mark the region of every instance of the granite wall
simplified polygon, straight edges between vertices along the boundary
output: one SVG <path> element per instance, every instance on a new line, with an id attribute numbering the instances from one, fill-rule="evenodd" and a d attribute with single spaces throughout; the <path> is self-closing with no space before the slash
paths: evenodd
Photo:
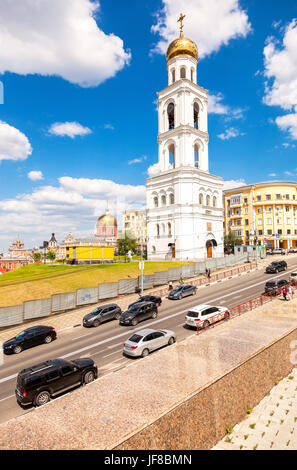
<path id="1" fill-rule="evenodd" d="M 227 428 L 233 427 L 247 416 L 248 407 L 253 408 L 267 395 L 277 382 L 288 375 L 295 366 L 291 361 L 291 342 L 297 339 L 297 328 L 288 333 L 244 361 L 219 379 L 208 385 L 192 396 L 188 397 L 184 402 L 151 424 L 115 446 L 114 449 L 121 450 L 143 449 L 150 450 L 158 449 L 163 450 L 169 449 L 173 450 L 210 449 L 226 435 Z"/>

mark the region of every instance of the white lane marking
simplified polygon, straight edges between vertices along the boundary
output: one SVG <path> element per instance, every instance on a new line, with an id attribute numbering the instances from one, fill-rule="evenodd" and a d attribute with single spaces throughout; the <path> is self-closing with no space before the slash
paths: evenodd
<path id="1" fill-rule="evenodd" d="M 9 396 L 4 398 L 0 400 L 0 402 L 4 401 L 13 397 L 15 397 L 15 395 L 11 395 Z"/>
<path id="2" fill-rule="evenodd" d="M 117 350 L 113 352 L 104 356 L 101 357 L 104 358 L 105 358 L 110 356 L 116 353 L 119 353 L 121 351 Z"/>
<path id="3" fill-rule="evenodd" d="M 66 358 L 75 355 L 79 354 L 87 350 L 106 343 L 118 338 L 125 336 L 125 335 L 129 333 L 124 332 L 124 333 L 119 334 L 112 337 L 87 346 L 62 356 L 59 357 Z M 227 297 L 234 296 L 234 294 L 248 290 L 256 286 L 263 284 L 263 280 L 259 282 L 254 284 L 250 286 L 237 290 L 232 293 L 227 294 L 208 301 L 208 303 L 217 301 Z M 151 326 L 182 314 L 188 311 L 188 309 L 186 309 L 158 320 L 156 320 L 150 323 L 145 323 L 145 327 Z M 266 279 L 266 282 L 273 279 L 280 277 L 288 273 L 292 272 L 296 270 L 295 268 L 281 275 L 277 275 Z M 0 383 L 16 378 L 18 374 L 14 374 L 10 376 L 2 379 L 0 379 Z M 140 327 L 131 331 L 137 331 L 144 328 Z"/>
<path id="4" fill-rule="evenodd" d="M 108 349 L 111 349 L 118 346 L 123 345 L 123 342 L 119 342 L 121 343 L 117 343 L 113 345 L 107 346 Z"/>

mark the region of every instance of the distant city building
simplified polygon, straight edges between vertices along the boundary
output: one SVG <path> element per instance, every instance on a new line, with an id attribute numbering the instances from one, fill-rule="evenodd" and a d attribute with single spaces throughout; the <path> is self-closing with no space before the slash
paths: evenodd
<path id="1" fill-rule="evenodd" d="M 48 246 L 48 250 L 52 250 L 55 251 L 58 247 L 58 243 L 55 237 L 55 235 L 53 232 L 50 241 L 49 239 Z"/>
<path id="2" fill-rule="evenodd" d="M 34 263 L 34 261 L 28 249 L 24 248 L 24 243 L 18 239 L 12 243 L 8 250 L 8 252 L 3 254 L 0 259 L 0 271 L 3 272 L 11 271 L 23 266 Z"/>
<path id="3" fill-rule="evenodd" d="M 93 263 L 95 264 L 114 260 L 114 247 L 103 243 L 102 240 L 96 237 L 76 238 L 70 232 L 63 242 L 59 246 L 57 253 L 57 259 L 66 260 L 67 263 L 79 264 Z"/>
<path id="4" fill-rule="evenodd" d="M 122 213 L 122 234 L 129 233 L 136 238 L 138 246 L 142 243 L 146 245 L 147 241 L 147 232 L 146 215 L 146 211 L 134 210 L 127 210 Z"/>
<path id="5" fill-rule="evenodd" d="M 224 191 L 225 219 L 225 230 L 226 234 L 233 232 L 237 237 L 241 238 L 244 245 L 263 245 L 269 248 L 280 248 L 289 249 L 293 247 L 297 247 L 297 183 L 291 182 L 276 182 L 269 182 L 257 183 Z"/>
<path id="6" fill-rule="evenodd" d="M 101 244 L 105 246 L 116 246 L 117 232 L 117 222 L 116 218 L 109 213 L 109 209 L 106 207 L 106 213 L 98 218 L 96 225 L 96 231 L 95 235 Z"/>

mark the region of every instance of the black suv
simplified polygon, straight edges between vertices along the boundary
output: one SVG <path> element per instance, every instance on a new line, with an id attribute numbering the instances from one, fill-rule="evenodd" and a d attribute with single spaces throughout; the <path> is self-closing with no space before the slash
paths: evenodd
<path id="1" fill-rule="evenodd" d="M 266 267 L 266 273 L 277 273 L 281 271 L 285 271 L 287 268 L 287 263 L 284 261 L 277 261 L 272 263 Z"/>
<path id="2" fill-rule="evenodd" d="M 13 353 L 18 354 L 24 349 L 25 349 L 44 343 L 48 344 L 57 337 L 55 329 L 53 327 L 40 325 L 25 329 L 14 337 L 10 339 L 3 343 L 3 349 L 4 353 L 8 354 Z"/>
<path id="3" fill-rule="evenodd" d="M 83 326 L 86 327 L 93 326 L 97 327 L 102 323 L 108 321 L 108 320 L 119 319 L 122 312 L 121 308 L 116 304 L 108 304 L 110 305 L 105 305 L 101 307 L 96 308 L 95 310 L 90 313 L 86 314 L 83 319 Z"/>
<path id="4" fill-rule="evenodd" d="M 151 302 L 143 302 L 135 305 L 130 308 L 126 311 L 121 314 L 119 323 L 125 325 L 130 325 L 135 326 L 141 321 L 145 320 L 149 318 L 156 318 L 158 314 L 158 310 L 156 305 Z"/>
<path id="5" fill-rule="evenodd" d="M 266 282 L 265 287 L 265 293 L 272 292 L 289 285 L 291 283 L 287 280 L 283 279 L 279 280 L 275 280 Z"/>
<path id="6" fill-rule="evenodd" d="M 43 362 L 29 368 L 24 369 L 18 373 L 15 393 L 17 402 L 22 405 L 27 405 L 32 404 L 35 406 L 39 406 L 48 402 L 50 398 L 76 386 L 92 382 L 98 376 L 97 368 L 92 359 L 79 359 L 70 361 L 66 361 L 62 359 L 56 359 Z"/>
<path id="7" fill-rule="evenodd" d="M 129 305 L 128 309 L 133 306 L 138 304 L 142 302 L 152 302 L 158 307 L 161 305 L 162 301 L 161 297 L 157 296 L 149 295 L 143 295 L 145 296 L 141 296 L 138 300 L 134 302 Z"/>

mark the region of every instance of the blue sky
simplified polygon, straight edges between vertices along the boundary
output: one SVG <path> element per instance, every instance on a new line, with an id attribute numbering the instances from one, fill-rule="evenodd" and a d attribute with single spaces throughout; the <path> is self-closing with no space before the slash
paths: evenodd
<path id="1" fill-rule="evenodd" d="M 196 42 L 199 50 L 198 84 L 209 90 L 209 148 L 210 172 L 225 179 L 229 185 L 271 180 L 297 181 L 296 145 L 297 141 L 297 35 L 297 3 L 293 0 L 187 0 L 101 1 L 81 0 L 14 0 L 1 0 L 0 25 L 0 79 L 4 86 L 4 104 L 0 104 L 0 252 L 7 249 L 11 241 L 19 235 L 28 247 L 38 246 L 54 232 L 60 242 L 69 232 L 81 236 L 93 234 L 97 217 L 103 213 L 108 199 L 110 210 L 120 219 L 122 209 L 145 205 L 145 182 L 150 167 L 158 163 L 156 93 L 167 86 L 167 76 L 165 54 L 168 43 L 178 36 L 178 16 L 181 11 L 185 13 L 184 34 Z"/>

